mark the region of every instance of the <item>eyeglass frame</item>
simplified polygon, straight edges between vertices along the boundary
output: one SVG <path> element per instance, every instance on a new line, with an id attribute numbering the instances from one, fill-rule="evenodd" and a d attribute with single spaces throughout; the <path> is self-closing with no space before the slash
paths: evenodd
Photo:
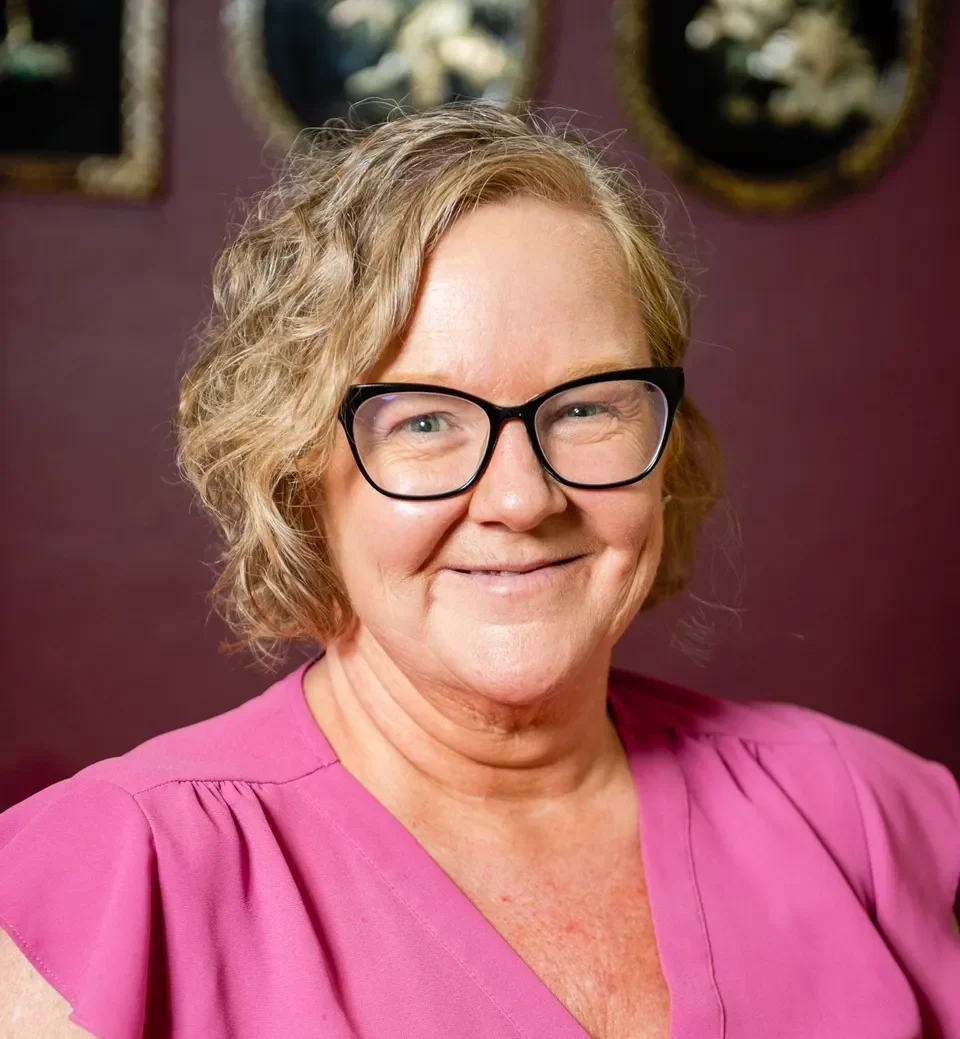
<path id="1" fill-rule="evenodd" d="M 350 387 L 338 413 L 338 420 L 343 427 L 354 459 L 363 477 L 379 493 L 396 500 L 427 501 L 446 499 L 465 493 L 481 479 L 491 460 L 502 428 L 506 422 L 517 418 L 523 422 L 532 448 L 542 468 L 561 485 L 578 489 L 599 490 L 622 487 L 641 481 L 655 469 L 665 451 L 676 413 L 684 394 L 685 381 L 683 367 L 655 366 L 605 372 L 570 380 L 539 394 L 522 404 L 513 406 L 499 406 L 465 391 L 430 384 L 398 382 L 356 384 Z M 447 395 L 468 401 L 478 406 L 486 413 L 491 431 L 482 459 L 472 477 L 455 490 L 431 495 L 408 495 L 384 490 L 369 475 L 361 459 L 354 435 L 354 420 L 361 405 L 373 397 L 403 392 L 420 392 Z M 660 389 L 666 399 L 667 411 L 663 434 L 655 457 L 641 474 L 629 479 L 606 484 L 585 484 L 567 480 L 557 473 L 544 454 L 536 431 L 535 418 L 540 406 L 553 396 L 584 385 L 621 380 L 647 381 Z"/>

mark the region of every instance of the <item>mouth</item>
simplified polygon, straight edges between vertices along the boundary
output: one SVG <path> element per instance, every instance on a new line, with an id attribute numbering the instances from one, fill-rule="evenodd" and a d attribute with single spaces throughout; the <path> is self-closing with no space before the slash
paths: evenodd
<path id="1" fill-rule="evenodd" d="M 474 603 L 480 609 L 483 602 L 490 602 L 490 597 L 502 603 L 509 601 L 516 603 L 527 602 L 528 598 L 538 596 L 555 597 L 563 590 L 572 591 L 574 585 L 587 579 L 590 571 L 584 566 L 585 554 L 559 559 L 505 568 L 446 568 L 455 586 L 460 585 L 460 593 L 466 592 L 467 598 L 458 601 Z"/>
<path id="2" fill-rule="evenodd" d="M 448 568 L 454 572 L 470 576 L 517 577 L 538 571 L 557 568 L 573 562 L 583 557 L 578 555 L 539 563 L 535 563 L 503 569 L 463 568 Z"/>

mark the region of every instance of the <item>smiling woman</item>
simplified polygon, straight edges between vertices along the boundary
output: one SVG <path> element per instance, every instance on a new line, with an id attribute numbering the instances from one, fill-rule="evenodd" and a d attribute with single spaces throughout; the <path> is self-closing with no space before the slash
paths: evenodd
<path id="1" fill-rule="evenodd" d="M 844 1039 L 960 1036 L 960 945 L 949 912 L 960 875 L 960 791 L 947 770 L 863 730 L 781 703 L 730 704 L 609 668 L 613 645 L 639 612 L 685 586 L 698 527 L 720 494 L 719 460 L 711 430 L 686 393 L 682 362 L 688 339 L 685 296 L 641 191 L 576 136 L 484 106 L 461 106 L 397 118 L 375 128 L 328 127 L 259 205 L 217 266 L 215 310 L 198 358 L 184 378 L 179 423 L 182 467 L 220 526 L 226 548 L 217 592 L 241 643 L 264 655 L 292 641 L 311 641 L 321 652 L 237 710 L 157 738 L 43 791 L 0 816 L 0 993 L 10 1035 L 28 1021 L 44 1036 L 72 1034 L 65 1015 L 97 1037 L 439 1039 L 471 1035 L 507 1039 Z"/>
<path id="2" fill-rule="evenodd" d="M 208 331 L 206 351 L 185 384 L 180 416 L 184 469 L 226 531 L 227 554 L 219 586 L 227 612 L 249 645 L 268 652 L 273 640 L 303 637 L 330 642 L 349 624 L 354 606 L 311 510 L 299 506 L 316 500 L 337 442 L 339 418 L 356 456 L 357 432 L 369 447 L 370 419 L 385 405 L 384 391 L 349 388 L 362 375 L 385 380 L 403 342 L 402 382 L 465 390 L 463 369 L 489 362 L 489 385 L 521 363 L 534 374 L 549 357 L 556 384 L 644 364 L 677 365 L 687 345 L 688 315 L 684 285 L 662 251 L 660 222 L 639 191 L 581 141 L 536 133 L 494 106 L 452 106 L 412 120 L 394 120 L 379 133 L 328 126 L 305 155 L 291 160 L 286 176 L 261 201 L 248 226 L 220 259 L 219 311 Z M 713 434 L 689 397 L 680 403 L 663 476 L 672 505 L 665 519 L 665 545 L 647 607 L 682 589 L 690 578 L 695 532 L 720 495 L 720 461 Z M 457 267 L 428 279 L 440 241 L 450 253 L 468 218 L 500 222 L 488 235 L 487 272 L 469 247 Z M 544 235 L 570 239 L 568 261 L 577 264 L 578 278 L 539 257 L 552 249 Z M 520 240 L 501 211 L 515 211 L 532 234 Z M 512 404 L 542 393 L 549 383 L 529 378 L 530 392 Z M 485 435 L 479 405 L 472 410 L 476 437 Z M 539 200 L 532 212 L 517 200 Z M 461 393 L 461 415 L 472 397 Z M 523 342 L 529 358 L 514 353 Z M 282 425 L 268 416 L 285 413 Z"/>

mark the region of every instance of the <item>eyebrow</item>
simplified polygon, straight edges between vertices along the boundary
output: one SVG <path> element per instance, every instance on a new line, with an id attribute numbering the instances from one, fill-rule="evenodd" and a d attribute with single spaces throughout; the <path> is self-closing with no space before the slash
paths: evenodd
<path id="1" fill-rule="evenodd" d="M 626 358 L 601 358 L 572 365 L 567 368 L 561 382 L 565 382 L 583 377 L 636 367 L 641 367 L 641 365 L 631 364 Z"/>

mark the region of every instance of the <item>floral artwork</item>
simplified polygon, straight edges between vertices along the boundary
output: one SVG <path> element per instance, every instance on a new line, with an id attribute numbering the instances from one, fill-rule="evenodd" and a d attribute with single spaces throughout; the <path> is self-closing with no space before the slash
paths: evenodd
<path id="1" fill-rule="evenodd" d="M 882 169 L 916 121 L 931 88 L 937 35 L 932 28 L 940 12 L 933 0 L 624 0 L 617 9 L 621 75 L 636 124 L 660 160 L 725 200 L 750 209 L 788 209 L 812 204 L 843 193 Z"/>
<path id="2" fill-rule="evenodd" d="M 879 56 L 853 31 L 851 5 L 840 0 L 819 0 L 811 5 L 798 0 L 710 0 L 685 26 L 685 40 L 692 50 L 706 54 L 715 48 L 722 48 L 728 88 L 718 100 L 726 117 L 733 122 L 755 123 L 765 119 L 782 126 L 806 123 L 823 130 L 833 130 L 856 116 L 873 123 L 890 118 L 902 104 L 907 77 L 904 56 L 894 52 L 881 71 Z"/>
<path id="3" fill-rule="evenodd" d="M 527 96 L 535 72 L 543 6 L 533 0 L 232 0 L 225 9 L 234 84 L 254 119 L 285 144 L 301 129 L 350 112 L 358 122 L 378 122 L 398 107 L 419 110 L 452 101 L 483 99 L 506 107 Z"/>

